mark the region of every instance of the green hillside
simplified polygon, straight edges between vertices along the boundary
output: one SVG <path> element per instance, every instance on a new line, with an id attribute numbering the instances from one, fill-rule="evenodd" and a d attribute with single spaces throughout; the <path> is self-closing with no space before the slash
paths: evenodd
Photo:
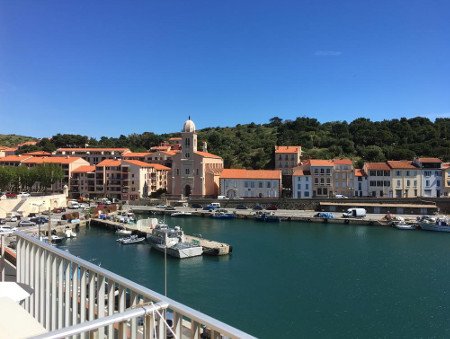
<path id="1" fill-rule="evenodd" d="M 0 134 L 0 146 L 6 146 L 10 147 L 15 146 L 20 143 L 27 141 L 32 141 L 37 140 L 36 138 L 12 134 Z"/>

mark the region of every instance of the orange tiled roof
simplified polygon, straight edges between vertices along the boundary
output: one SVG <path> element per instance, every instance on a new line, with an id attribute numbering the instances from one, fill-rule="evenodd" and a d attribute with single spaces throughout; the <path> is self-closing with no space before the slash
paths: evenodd
<path id="1" fill-rule="evenodd" d="M 0 151 L 12 152 L 15 151 L 13 152 L 17 151 L 17 148 L 8 147 L 4 146 L 0 146 Z"/>
<path id="2" fill-rule="evenodd" d="M 173 137 L 168 139 L 170 140 L 168 141 L 178 141 L 183 139 L 180 137 Z"/>
<path id="3" fill-rule="evenodd" d="M 363 169 L 354 169 L 354 175 L 357 177 L 361 177 L 366 176 L 366 175 Z"/>
<path id="4" fill-rule="evenodd" d="M 171 168 L 158 164 L 153 163 L 149 163 L 137 160 L 124 160 L 125 163 L 129 163 L 140 167 L 151 167 L 156 169 L 157 170 L 171 170 Z"/>
<path id="5" fill-rule="evenodd" d="M 95 170 L 95 166 L 81 166 L 72 171 L 72 173 L 85 173 L 94 172 Z"/>
<path id="6" fill-rule="evenodd" d="M 351 159 L 346 158 L 344 159 L 333 159 L 333 162 L 338 165 L 352 165 L 353 163 Z"/>
<path id="7" fill-rule="evenodd" d="M 69 164 L 76 161 L 82 159 L 79 157 L 66 157 L 60 156 L 62 157 L 31 157 L 23 161 L 22 162 L 22 163 L 29 164 Z"/>
<path id="8" fill-rule="evenodd" d="M 365 163 L 365 168 L 366 166 L 367 170 L 383 170 L 388 171 L 391 169 L 387 163 L 385 162 L 369 162 Z"/>
<path id="9" fill-rule="evenodd" d="M 209 158 L 222 159 L 221 157 L 211 153 L 207 152 L 198 151 L 194 153 L 203 157 Z"/>
<path id="10" fill-rule="evenodd" d="M 425 157 L 423 158 L 418 158 L 419 162 L 424 163 L 443 163 L 441 162 L 443 161 L 438 158 L 430 157 Z"/>
<path id="11" fill-rule="evenodd" d="M 131 151 L 127 148 L 59 148 L 58 147 L 57 152 L 82 152 L 101 151 L 106 151 L 110 152 L 111 151 L 115 151 L 125 153 L 125 152 L 129 152 Z"/>
<path id="12" fill-rule="evenodd" d="M 36 152 L 25 153 L 22 155 L 35 156 L 51 156 L 52 154 L 48 152 L 42 151 L 34 151 Z"/>
<path id="13" fill-rule="evenodd" d="M 307 163 L 309 163 L 310 166 L 327 166 L 331 167 L 335 165 L 334 164 L 332 160 L 313 159 L 312 159 L 308 160 Z"/>
<path id="14" fill-rule="evenodd" d="M 116 167 L 121 165 L 121 160 L 111 159 L 106 159 L 97 164 L 97 167 Z"/>
<path id="15" fill-rule="evenodd" d="M 443 163 L 442 166 L 443 169 L 447 169 L 450 168 L 450 163 Z"/>
<path id="16" fill-rule="evenodd" d="M 21 162 L 29 158 L 31 158 L 30 156 L 12 155 L 8 155 L 10 156 L 0 157 L 0 162 Z"/>
<path id="17" fill-rule="evenodd" d="M 275 153 L 283 153 L 295 154 L 301 151 L 301 146 L 275 146 Z"/>
<path id="18" fill-rule="evenodd" d="M 37 141 L 28 141 L 26 142 L 20 143 L 15 146 L 20 147 L 30 145 L 30 146 L 38 144 L 37 143 Z"/>
<path id="19" fill-rule="evenodd" d="M 387 165 L 388 164 L 390 168 L 395 169 L 416 169 L 416 168 L 412 163 L 411 161 L 387 161 Z"/>
<path id="20" fill-rule="evenodd" d="M 281 170 L 257 170 L 235 169 L 223 169 L 220 178 L 223 179 L 272 179 L 281 180 Z"/>
<path id="21" fill-rule="evenodd" d="M 163 145 L 159 146 L 152 146 L 150 149 L 150 150 L 155 151 L 159 150 L 162 151 L 166 151 L 170 150 L 170 147 L 172 146 L 168 145 L 165 146 Z"/>
<path id="22" fill-rule="evenodd" d="M 124 158 L 133 157 L 143 157 L 151 155 L 153 153 L 147 152 L 128 152 L 123 155 Z"/>

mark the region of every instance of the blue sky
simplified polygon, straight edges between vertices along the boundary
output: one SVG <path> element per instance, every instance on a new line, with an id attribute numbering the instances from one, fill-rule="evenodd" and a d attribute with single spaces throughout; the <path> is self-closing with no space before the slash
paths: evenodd
<path id="1" fill-rule="evenodd" d="M 58 133 L 76 133 L 98 137 L 152 131 L 158 133 L 179 131 L 186 116 L 191 115 L 198 128 L 220 126 L 232 126 L 239 123 L 264 123 L 275 116 L 290 120 L 298 116 L 315 117 L 321 121 L 350 120 L 362 116 L 377 120 L 406 116 L 450 117 L 450 1 L 394 1 L 337 1 L 333 0 L 287 1 L 198 0 L 122 1 L 2 0 L 0 4 L 0 133 L 12 133 L 36 136 L 48 136 Z"/>

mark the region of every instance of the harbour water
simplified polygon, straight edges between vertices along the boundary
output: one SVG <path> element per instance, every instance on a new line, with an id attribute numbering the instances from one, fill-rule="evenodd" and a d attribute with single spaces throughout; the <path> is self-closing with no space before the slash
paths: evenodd
<path id="1" fill-rule="evenodd" d="M 168 217 L 166 221 L 170 226 L 181 225 L 187 234 L 200 234 L 204 237 L 232 244 L 234 252 L 228 257 L 199 257 L 181 260 L 168 257 L 168 296 L 256 336 L 265 338 L 308 337 L 450 337 L 450 234 L 420 231 L 402 231 L 385 227 L 315 224 L 288 222 L 268 224 L 245 220 L 216 220 L 201 218 L 172 219 Z M 159 292 L 164 293 L 164 255 L 143 244 L 123 246 L 116 243 L 115 233 L 99 228 L 81 229 L 78 239 L 68 239 L 62 246 L 72 253 Z"/>

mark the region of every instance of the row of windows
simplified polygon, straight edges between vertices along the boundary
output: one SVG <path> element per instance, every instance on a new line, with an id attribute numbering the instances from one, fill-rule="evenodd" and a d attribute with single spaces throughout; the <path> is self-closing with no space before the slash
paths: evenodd
<path id="1" fill-rule="evenodd" d="M 389 187 L 390 185 L 390 181 L 370 181 L 369 184 L 369 186 L 376 187 Z"/>
<path id="2" fill-rule="evenodd" d="M 326 182 L 327 184 L 331 184 L 331 180 L 330 178 L 326 178 Z M 320 183 L 323 184 L 325 183 L 325 178 L 320 178 Z M 319 178 L 315 178 L 315 181 L 314 179 L 315 184 L 318 184 L 319 182 Z"/>
<path id="3" fill-rule="evenodd" d="M 244 183 L 244 187 L 247 188 L 253 188 L 257 187 L 260 188 L 264 188 L 264 182 L 262 181 L 245 181 Z M 271 188 L 272 186 L 270 181 L 267 181 L 266 184 L 266 188 Z"/>
<path id="4" fill-rule="evenodd" d="M 303 191 L 303 197 L 309 197 L 310 195 L 309 191 L 305 191 L 304 193 Z M 300 191 L 297 192 L 297 197 L 300 198 L 302 197 L 302 192 Z"/>
<path id="5" fill-rule="evenodd" d="M 314 171 L 315 174 L 319 174 L 319 173 L 320 172 L 320 174 L 324 174 L 324 173 L 329 174 L 331 174 L 331 169 L 329 168 L 326 169 L 322 168 L 321 167 L 320 171 L 319 170 L 318 168 L 315 168 Z"/>
<path id="6" fill-rule="evenodd" d="M 302 183 L 298 183 L 297 187 L 299 191 L 300 190 L 301 190 L 302 185 L 300 184 Z M 307 182 L 305 185 L 305 190 L 309 190 L 309 185 Z"/>
<path id="7" fill-rule="evenodd" d="M 372 170 L 370 170 L 369 173 L 370 176 L 390 176 L 390 171 L 376 170 L 378 171 Z"/>
<path id="8" fill-rule="evenodd" d="M 185 174 L 188 175 L 190 175 L 190 169 L 188 168 L 185 169 Z M 176 171 L 176 175 L 180 175 L 180 169 L 177 168 Z M 195 174 L 198 175 L 199 175 L 199 169 L 196 169 Z"/>

